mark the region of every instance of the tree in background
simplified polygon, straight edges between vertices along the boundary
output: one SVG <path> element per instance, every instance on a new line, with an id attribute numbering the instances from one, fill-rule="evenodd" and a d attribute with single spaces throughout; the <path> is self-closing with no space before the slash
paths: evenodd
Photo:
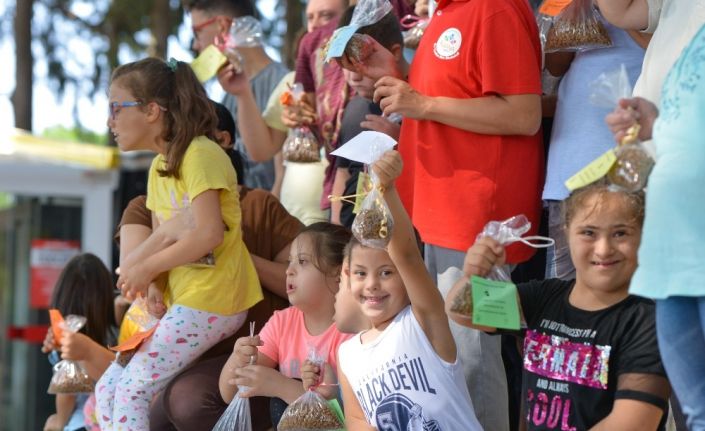
<path id="1" fill-rule="evenodd" d="M 46 77 L 51 88 L 59 98 L 64 97 L 67 88 L 73 87 L 75 98 L 73 113 L 78 130 L 82 127 L 77 108 L 79 99 L 87 97 L 92 98 L 98 91 L 105 91 L 111 71 L 120 64 L 120 57 L 127 52 L 132 57 L 154 56 L 163 58 L 167 57 L 167 42 L 169 37 L 176 34 L 183 21 L 184 13 L 179 0 L 98 0 L 94 1 L 76 0 L 17 0 L 14 7 L 10 6 L 4 15 L 13 14 L 13 31 L 16 48 L 16 86 L 11 98 L 15 115 L 16 127 L 32 131 L 32 91 L 35 75 L 35 60 L 40 59 L 46 62 Z M 262 19 L 266 42 L 281 53 L 282 62 L 293 68 L 295 57 L 295 40 L 302 27 L 305 4 L 304 0 L 276 0 L 273 19 Z M 89 44 L 93 56 L 87 58 L 74 46 L 77 40 Z"/>

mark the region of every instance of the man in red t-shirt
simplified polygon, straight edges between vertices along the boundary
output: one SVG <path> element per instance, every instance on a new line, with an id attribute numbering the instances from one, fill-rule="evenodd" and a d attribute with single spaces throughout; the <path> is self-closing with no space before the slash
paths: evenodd
<path id="1" fill-rule="evenodd" d="M 405 73 L 394 68 L 388 54 L 378 45 L 363 64 L 344 59 L 344 65 L 377 79 L 375 97 L 386 115 L 397 113 L 404 116 L 399 144 L 404 163 L 404 172 L 396 185 L 407 209 L 426 246 L 426 264 L 444 296 L 461 275 L 464 254 L 487 222 L 524 214 L 537 226 L 540 212 L 540 192 L 543 181 L 543 151 L 539 128 L 541 118 L 540 45 L 534 17 L 526 0 L 441 0 L 421 41 L 408 74 L 408 83 L 403 80 Z M 500 338 L 463 328 L 451 322 L 476 414 L 484 429 L 495 431 L 508 430 L 506 379 L 500 353 Z M 512 246 L 508 250 L 509 262 L 516 263 L 527 260 L 532 252 L 527 247 Z"/>

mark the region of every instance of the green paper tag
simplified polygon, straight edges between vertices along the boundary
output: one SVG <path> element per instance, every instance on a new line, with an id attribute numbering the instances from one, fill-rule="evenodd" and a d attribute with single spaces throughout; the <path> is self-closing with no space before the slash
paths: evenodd
<path id="1" fill-rule="evenodd" d="M 345 420 L 343 412 L 339 403 L 337 399 L 331 399 L 333 400 L 328 400 L 328 404 L 329 406 L 334 412 L 340 421 L 340 422 L 344 424 Z"/>
<path id="2" fill-rule="evenodd" d="M 191 62 L 191 67 L 199 81 L 203 83 L 209 80 L 215 76 L 220 68 L 227 62 L 227 57 L 221 53 L 219 49 L 213 45 L 209 45 L 205 50 L 203 50 L 199 56 Z"/>
<path id="3" fill-rule="evenodd" d="M 473 307 L 472 318 L 473 324 L 484 326 L 514 330 L 520 330 L 520 317 L 517 296 L 517 291 L 516 287 L 513 283 L 509 282 L 489 280 L 476 276 L 472 276 L 471 280 L 472 286 L 472 295 Z"/>
<path id="4" fill-rule="evenodd" d="M 371 180 L 370 175 L 364 172 L 360 172 L 359 175 L 356 189 L 356 193 L 355 204 L 353 210 L 353 214 L 357 214 L 360 210 L 363 201 L 365 197 L 367 192 L 371 191 Z"/>
<path id="5" fill-rule="evenodd" d="M 579 171 L 565 182 L 565 186 L 571 191 L 578 189 L 594 182 L 606 175 L 617 159 L 615 154 L 614 149 L 610 149 Z"/>

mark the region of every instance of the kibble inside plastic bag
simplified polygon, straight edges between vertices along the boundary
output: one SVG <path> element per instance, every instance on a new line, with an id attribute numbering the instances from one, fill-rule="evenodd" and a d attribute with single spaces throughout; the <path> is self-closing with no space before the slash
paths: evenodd
<path id="1" fill-rule="evenodd" d="M 319 142 L 312 130 L 307 126 L 301 126 L 292 130 L 282 146 L 282 154 L 284 159 L 291 162 L 304 163 L 312 163 L 319 162 L 321 159 Z M 293 103 L 297 103 L 301 101 L 304 94 L 303 85 L 300 83 L 295 83 L 290 92 Z"/>
<path id="2" fill-rule="evenodd" d="M 382 249 L 385 249 L 391 239 L 394 222 L 391 212 L 383 196 L 383 192 L 379 183 L 379 179 L 375 173 L 370 169 L 370 177 L 372 185 L 372 190 L 366 195 L 354 220 L 351 229 L 354 236 L 364 246 Z M 373 163 L 381 158 L 385 149 L 373 144 L 371 149 L 372 155 L 371 159 Z"/>
<path id="3" fill-rule="evenodd" d="M 625 137 L 615 150 L 616 161 L 606 175 L 612 187 L 629 192 L 639 191 L 645 187 L 650 173 L 654 165 L 654 160 L 638 139 L 639 125 L 635 124 L 627 133 Z M 594 105 L 612 110 L 617 107 L 620 99 L 632 97 L 632 89 L 626 67 L 623 63 L 619 69 L 606 73 L 602 73 L 591 85 L 591 91 L 590 100 Z"/>
<path id="4" fill-rule="evenodd" d="M 83 393 L 92 392 L 95 387 L 95 383 L 88 375 L 84 368 L 77 361 L 67 360 L 62 360 L 53 367 L 53 375 L 48 390 L 48 394 L 62 394 Z M 62 330 L 73 333 L 78 332 L 86 323 L 86 318 L 82 316 L 72 315 L 68 315 L 64 320 Z"/>
<path id="5" fill-rule="evenodd" d="M 544 49 L 545 53 L 564 51 L 581 51 L 612 46 L 612 41 L 604 25 L 600 19 L 599 13 L 593 4 L 592 0 L 572 0 L 553 20 L 553 24 L 545 35 Z"/>
<path id="6" fill-rule="evenodd" d="M 351 18 L 349 26 L 359 27 L 358 28 L 372 25 L 382 20 L 388 14 L 393 12 L 393 8 L 389 0 L 359 0 L 356 5 Z M 372 52 L 372 45 L 368 39 L 369 36 L 365 36 L 360 34 L 355 34 L 349 41 L 345 49 L 346 55 L 351 59 L 357 62 L 363 62 Z"/>
<path id="7" fill-rule="evenodd" d="M 330 406 L 325 398 L 319 394 L 312 387 L 288 406 L 284 412 L 277 427 L 277 431 L 335 431 L 344 429 L 344 425 Z M 313 348 L 309 348 L 309 353 L 308 360 L 318 365 L 323 370 L 324 360 Z"/>
<path id="8" fill-rule="evenodd" d="M 518 215 L 503 221 L 492 221 L 486 224 L 482 232 L 477 236 L 477 240 L 487 237 L 492 238 L 504 246 L 516 241 L 516 240 L 529 231 L 531 224 L 524 215 Z M 472 289 L 469 281 L 453 300 L 451 311 L 466 317 L 472 316 Z M 491 280 L 511 282 L 510 272 L 507 266 L 494 266 L 485 278 Z"/>

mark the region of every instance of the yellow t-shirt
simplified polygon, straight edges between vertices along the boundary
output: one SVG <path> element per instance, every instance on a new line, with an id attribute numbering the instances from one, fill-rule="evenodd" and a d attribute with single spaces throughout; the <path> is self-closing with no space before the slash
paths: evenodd
<path id="1" fill-rule="evenodd" d="M 177 304 L 222 315 L 231 315 L 248 309 L 263 298 L 259 281 L 251 258 L 242 240 L 241 213 L 237 188 L 236 174 L 226 153 L 215 143 L 201 135 L 193 140 L 185 153 L 180 170 L 180 179 L 159 176 L 156 169 L 165 167 L 165 158 L 160 154 L 153 160 L 149 173 L 147 199 L 146 206 L 162 221 L 170 219 L 177 211 L 189 208 L 194 198 L 208 190 L 220 190 L 221 211 L 226 228 L 223 242 L 213 251 L 215 265 L 189 264 L 176 267 L 169 271 L 168 284 L 165 298 L 170 304 Z"/>

